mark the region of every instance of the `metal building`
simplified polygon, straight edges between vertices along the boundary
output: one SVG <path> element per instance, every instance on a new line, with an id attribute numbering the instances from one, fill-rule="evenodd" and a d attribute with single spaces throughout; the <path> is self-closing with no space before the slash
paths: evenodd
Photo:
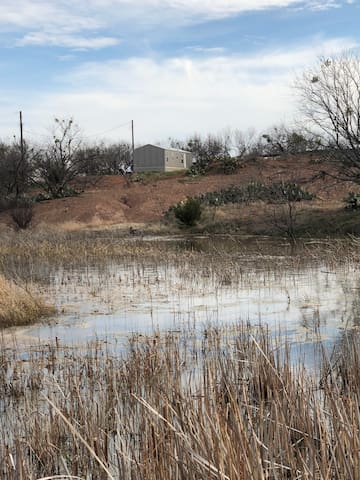
<path id="1" fill-rule="evenodd" d="M 191 167 L 193 162 L 193 154 L 190 152 L 173 148 L 165 148 L 150 144 L 148 144 L 135 149 L 134 154 L 134 172 L 146 172 L 150 171 L 165 172 L 187 169 Z"/>

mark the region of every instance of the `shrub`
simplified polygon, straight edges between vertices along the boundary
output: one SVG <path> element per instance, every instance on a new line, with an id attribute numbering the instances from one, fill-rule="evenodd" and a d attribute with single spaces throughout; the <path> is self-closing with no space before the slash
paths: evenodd
<path id="1" fill-rule="evenodd" d="M 22 229 L 26 229 L 30 225 L 33 218 L 33 204 L 31 200 L 25 198 L 17 199 L 14 207 L 11 212 L 11 216 L 17 228 Z"/>
<path id="2" fill-rule="evenodd" d="M 209 192 L 204 194 L 199 197 L 203 203 L 214 206 L 223 205 L 230 203 L 234 204 L 247 203 L 257 201 L 264 201 L 272 203 L 278 203 L 297 202 L 303 200 L 311 200 L 315 197 L 313 194 L 303 189 L 295 183 L 291 182 L 283 182 L 266 185 L 256 182 L 252 182 L 243 186 L 234 186 L 215 192 Z"/>
<path id="3" fill-rule="evenodd" d="M 239 166 L 239 159 L 235 157 L 225 156 L 221 159 L 221 165 L 224 173 L 227 174 L 231 174 L 236 172 Z"/>
<path id="4" fill-rule="evenodd" d="M 343 199 L 346 205 L 345 208 L 348 209 L 352 210 L 356 210 L 360 209 L 360 195 L 359 193 L 349 192 L 348 196 Z"/>
<path id="5" fill-rule="evenodd" d="M 37 196 L 32 197 L 32 199 L 34 202 L 38 202 L 47 201 L 53 198 L 52 197 L 50 194 L 49 194 L 45 192 L 41 192 L 36 195 Z"/>
<path id="6" fill-rule="evenodd" d="M 10 210 L 14 205 L 14 198 L 12 198 L 7 196 L 5 197 L 0 197 L 0 212 L 7 211 L 5 210 Z"/>
<path id="7" fill-rule="evenodd" d="M 281 203 L 288 202 L 298 202 L 304 200 L 311 200 L 315 197 L 313 194 L 307 191 L 302 189 L 299 185 L 293 182 L 280 182 L 269 186 L 269 200 L 277 201 Z"/>
<path id="8" fill-rule="evenodd" d="M 196 198 L 188 198 L 188 199 L 180 202 L 173 208 L 174 214 L 177 220 L 178 220 L 184 225 L 189 226 L 193 226 L 200 220 L 202 212 L 201 200 Z"/>
<path id="9" fill-rule="evenodd" d="M 199 163 L 194 163 L 188 170 L 187 174 L 192 177 L 196 177 L 201 175 L 205 175 L 206 171 L 206 169 Z"/>

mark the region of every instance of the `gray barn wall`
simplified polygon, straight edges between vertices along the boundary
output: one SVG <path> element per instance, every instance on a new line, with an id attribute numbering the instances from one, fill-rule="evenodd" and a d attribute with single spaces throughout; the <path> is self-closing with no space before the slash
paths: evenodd
<path id="1" fill-rule="evenodd" d="M 164 149 L 151 145 L 147 145 L 135 149 L 134 156 L 134 172 L 160 171 L 164 171 Z"/>
<path id="2" fill-rule="evenodd" d="M 186 152 L 174 149 L 166 149 L 150 144 L 148 144 L 136 149 L 134 153 L 134 171 L 137 172 L 160 171 L 159 172 L 180 170 L 190 168 L 192 164 L 192 160 L 193 156 L 191 152 Z"/>

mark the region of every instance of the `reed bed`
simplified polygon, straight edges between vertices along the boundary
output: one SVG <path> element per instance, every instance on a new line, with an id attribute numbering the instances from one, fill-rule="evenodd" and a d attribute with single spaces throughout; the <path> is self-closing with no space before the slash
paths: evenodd
<path id="1" fill-rule="evenodd" d="M 240 258 L 261 255 L 264 260 L 285 256 L 294 258 L 300 255 L 303 261 L 325 260 L 329 262 L 350 259 L 360 261 L 359 249 L 360 241 L 354 237 L 346 239 L 299 239 L 295 244 L 285 239 L 276 238 L 272 240 L 264 237 L 238 237 L 233 235 L 213 236 L 185 236 L 156 238 L 124 235 L 123 230 L 81 231 L 70 232 L 37 228 L 31 231 L 16 232 L 10 231 L 0 231 L 0 266 L 6 262 L 6 258 L 12 257 L 22 262 L 33 258 L 55 264 L 61 264 L 71 262 L 78 264 L 93 262 L 98 262 L 104 259 L 120 260 L 127 259 L 174 260 L 181 258 L 180 262 L 186 257 L 206 256 L 210 259 L 218 256 Z"/>
<path id="2" fill-rule="evenodd" d="M 25 325 L 28 325 L 40 319 L 41 317 L 55 313 L 55 309 L 46 304 L 43 300 L 32 293 L 29 288 L 20 286 L 0 275 L 0 329 L 5 327 Z"/>
<path id="3" fill-rule="evenodd" d="M 207 328 L 201 334 L 193 330 L 131 337 L 124 352 L 114 343 L 95 343 L 82 350 L 63 347 L 59 344 L 40 346 L 20 356 L 16 351 L 3 346 L 0 355 L 0 477 L 6 480 L 49 478 L 113 479 L 147 480 L 260 479 L 357 479 L 360 469 L 360 361 L 357 333 L 343 337 L 333 360 L 324 352 L 321 373 L 307 372 L 302 365 L 294 366 L 290 360 L 290 346 L 271 336 L 265 329 L 240 324 L 221 328 Z"/>
<path id="4" fill-rule="evenodd" d="M 287 240 L 252 237 L 238 237 L 230 235 L 215 237 L 197 237 L 187 236 L 175 238 L 170 237 L 146 238 L 124 236 L 124 232 L 115 230 L 91 231 L 77 231 L 73 232 L 39 229 L 31 231 L 18 232 L 6 231 L 0 232 L 0 272 L 11 278 L 19 278 L 24 281 L 45 283 L 61 269 L 81 269 L 85 270 L 111 265 L 131 268 L 136 263 L 139 274 L 149 268 L 157 269 L 175 267 L 186 277 L 192 276 L 195 269 L 200 277 L 213 276 L 220 283 L 236 281 L 242 273 L 251 268 L 255 274 L 259 270 L 278 271 L 281 275 L 281 269 L 300 269 L 321 264 L 327 266 L 358 263 L 360 259 L 359 240 L 355 238 L 323 240 L 302 240 L 295 244 Z"/>

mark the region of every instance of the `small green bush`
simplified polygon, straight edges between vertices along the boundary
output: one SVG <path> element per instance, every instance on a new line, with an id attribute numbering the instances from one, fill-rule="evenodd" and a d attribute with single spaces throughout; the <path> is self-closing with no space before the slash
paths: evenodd
<path id="1" fill-rule="evenodd" d="M 202 212 L 202 207 L 200 199 L 194 198 L 188 198 L 188 199 L 180 202 L 173 208 L 174 214 L 177 220 L 179 220 L 182 224 L 190 227 L 195 225 L 200 220 Z"/>
<path id="2" fill-rule="evenodd" d="M 289 182 L 281 182 L 267 185 L 257 182 L 252 182 L 243 186 L 234 186 L 215 192 L 207 192 L 199 197 L 203 203 L 212 206 L 217 206 L 231 203 L 234 204 L 248 203 L 256 201 L 263 201 L 271 203 L 277 203 L 298 202 L 304 200 L 312 200 L 315 195 L 303 189 L 295 183 Z"/>
<path id="3" fill-rule="evenodd" d="M 187 174 L 192 177 L 195 177 L 205 175 L 206 171 L 206 169 L 199 163 L 195 163 L 188 169 Z"/>
<path id="4" fill-rule="evenodd" d="M 41 192 L 32 197 L 32 201 L 36 203 L 60 198 L 74 197 L 78 196 L 85 191 L 82 187 L 77 189 L 67 186 L 64 187 L 64 188 L 60 190 L 60 188 L 56 193 L 48 192 Z"/>
<path id="5" fill-rule="evenodd" d="M 348 196 L 343 199 L 343 203 L 344 201 L 346 205 L 345 208 L 348 209 L 352 210 L 356 210 L 360 209 L 360 195 L 359 193 L 349 192 Z"/>
<path id="6" fill-rule="evenodd" d="M 221 161 L 221 165 L 224 173 L 227 174 L 231 174 L 236 172 L 239 167 L 239 161 L 237 157 L 224 156 Z"/>
<path id="7" fill-rule="evenodd" d="M 52 198 L 53 197 L 49 194 L 45 192 L 41 192 L 39 193 L 33 197 L 32 198 L 32 199 L 35 203 L 45 201 L 51 200 Z"/>

